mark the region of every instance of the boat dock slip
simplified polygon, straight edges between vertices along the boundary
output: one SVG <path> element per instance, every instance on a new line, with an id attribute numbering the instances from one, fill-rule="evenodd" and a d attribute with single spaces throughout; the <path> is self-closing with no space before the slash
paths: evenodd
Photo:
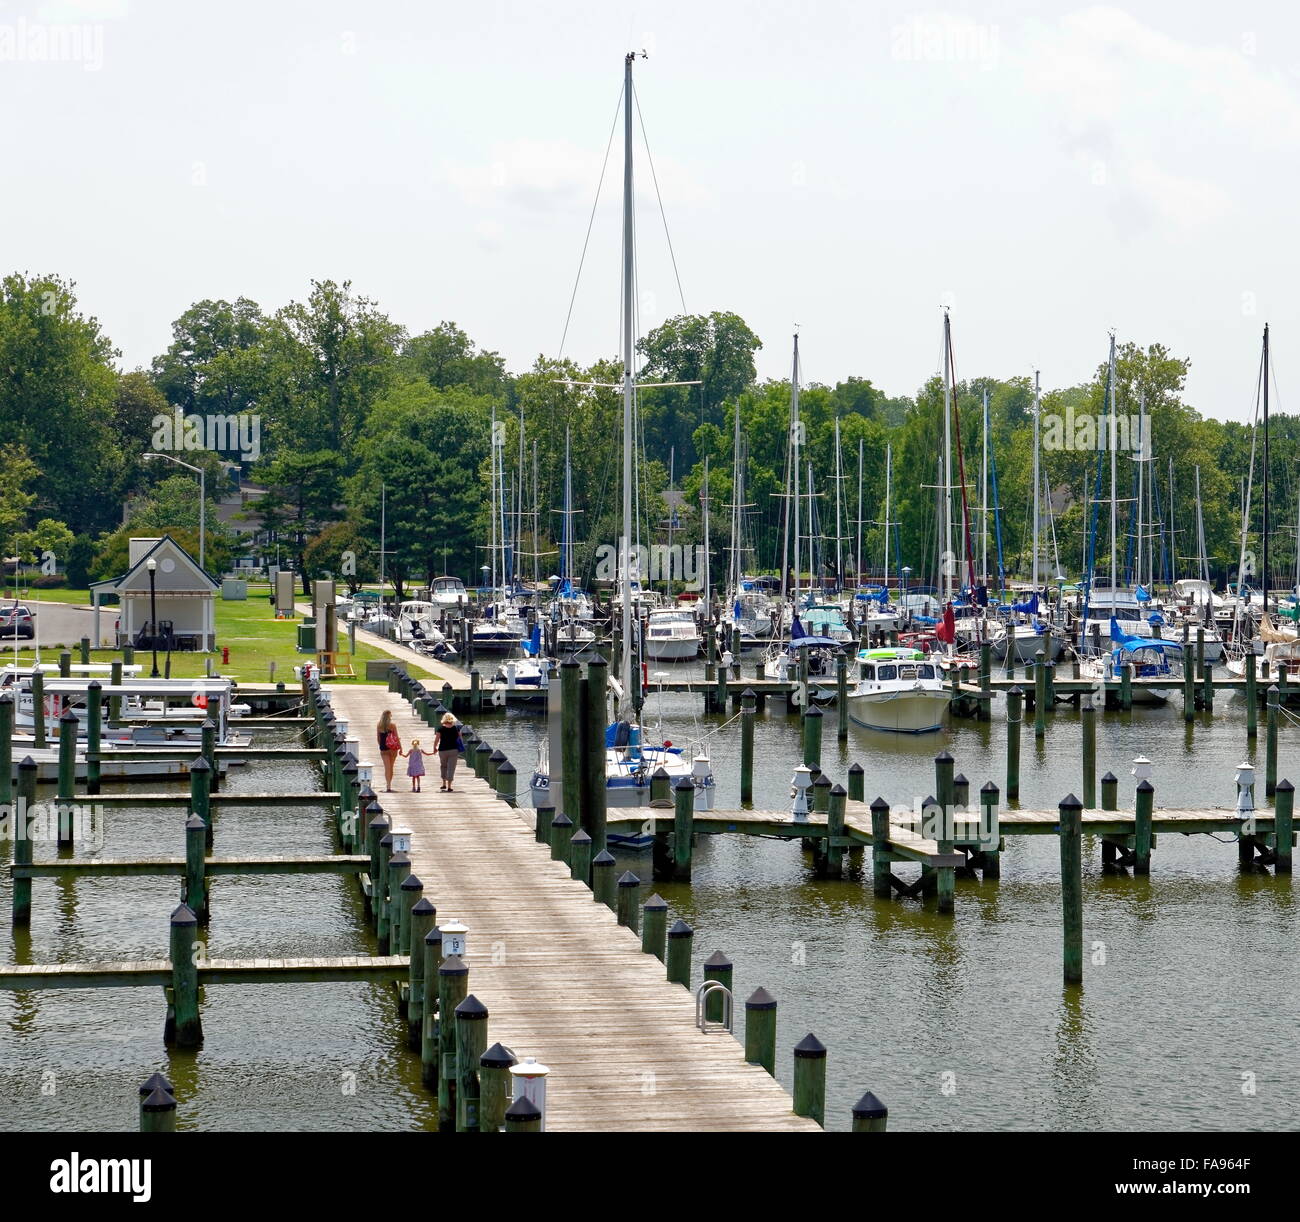
<path id="1" fill-rule="evenodd" d="M 795 1116 L 792 1098 L 760 1065 L 746 1063 L 744 1051 L 730 1034 L 696 1027 L 694 992 L 666 979 L 663 962 L 642 950 L 642 939 L 537 840 L 528 820 L 462 764 L 453 794 L 438 793 L 433 774 L 425 778 L 425 792 L 414 795 L 401 777 L 392 792 L 377 792 L 386 819 L 411 830 L 410 868 L 436 909 L 439 926 L 456 919 L 466 925 L 471 992 L 490 1010 L 491 1039 L 550 1067 L 546 1112 L 547 1130 L 724 1131 L 819 1131 L 816 1121 Z M 339 686 L 330 689 L 331 705 L 353 728 L 374 726 L 384 708 L 391 708 L 403 742 L 427 729 L 406 704 L 382 689 Z"/>

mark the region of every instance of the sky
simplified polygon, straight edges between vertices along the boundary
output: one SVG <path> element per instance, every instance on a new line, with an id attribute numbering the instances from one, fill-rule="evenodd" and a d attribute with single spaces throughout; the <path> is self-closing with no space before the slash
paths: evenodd
<path id="1" fill-rule="evenodd" d="M 642 332 L 679 312 L 736 311 L 760 337 L 759 377 L 788 377 L 792 333 L 798 327 L 804 380 L 825 383 L 862 375 L 891 395 L 912 394 L 940 367 L 941 308 L 951 308 L 958 377 L 1041 374 L 1045 388 L 1084 382 L 1105 359 L 1108 334 L 1191 358 L 1186 400 L 1208 416 L 1244 420 L 1253 408 L 1260 333 L 1271 322 L 1280 410 L 1287 410 L 1293 338 L 1300 329 L 1294 207 L 1300 188 L 1300 8 L 1279 3 L 1090 5 L 1033 3 L 919 5 L 822 0 L 401 3 L 0 0 L 1 270 L 64 275 L 133 369 L 168 346 L 171 322 L 197 299 L 248 296 L 268 311 L 307 296 L 312 279 L 346 280 L 414 334 L 450 318 L 517 372 L 559 349 L 622 83 L 623 53 L 636 49 L 636 91 L 658 190 L 637 128 L 638 287 Z M 563 351 L 582 362 L 618 352 L 620 132 L 613 145 Z"/>

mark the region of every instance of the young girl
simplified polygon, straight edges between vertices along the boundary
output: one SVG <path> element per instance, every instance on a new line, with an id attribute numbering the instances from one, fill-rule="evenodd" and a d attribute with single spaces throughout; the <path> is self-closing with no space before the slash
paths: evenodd
<path id="1" fill-rule="evenodd" d="M 423 751 L 420 747 L 418 739 L 412 739 L 409 751 L 399 751 L 399 754 L 408 756 L 407 773 L 412 783 L 412 792 L 420 793 L 420 780 L 425 774 L 425 768 L 423 762 L 423 756 L 433 753 Z"/>

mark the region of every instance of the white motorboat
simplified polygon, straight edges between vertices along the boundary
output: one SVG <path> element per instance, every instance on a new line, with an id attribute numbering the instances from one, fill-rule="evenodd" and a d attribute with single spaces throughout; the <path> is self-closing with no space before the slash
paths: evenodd
<path id="1" fill-rule="evenodd" d="M 693 612 L 677 610 L 658 610 L 650 612 L 646 620 L 644 639 L 645 657 L 655 661 L 676 661 L 689 660 L 698 656 L 702 640 Z"/>
<path id="2" fill-rule="evenodd" d="M 848 696 L 849 717 L 855 724 L 869 729 L 905 733 L 924 733 L 941 729 L 948 698 L 934 661 L 918 650 L 894 648 L 863 650 L 858 653 L 861 676 L 858 683 Z"/>

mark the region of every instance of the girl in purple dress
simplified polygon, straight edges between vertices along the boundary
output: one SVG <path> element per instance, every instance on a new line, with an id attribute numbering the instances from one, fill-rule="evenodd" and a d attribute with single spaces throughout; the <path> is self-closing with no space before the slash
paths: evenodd
<path id="1" fill-rule="evenodd" d="M 418 739 L 412 739 L 408 752 L 398 752 L 408 756 L 407 773 L 412 783 L 412 792 L 420 793 L 420 780 L 425 774 L 425 767 L 423 761 L 423 756 L 430 753 L 421 750 Z"/>

